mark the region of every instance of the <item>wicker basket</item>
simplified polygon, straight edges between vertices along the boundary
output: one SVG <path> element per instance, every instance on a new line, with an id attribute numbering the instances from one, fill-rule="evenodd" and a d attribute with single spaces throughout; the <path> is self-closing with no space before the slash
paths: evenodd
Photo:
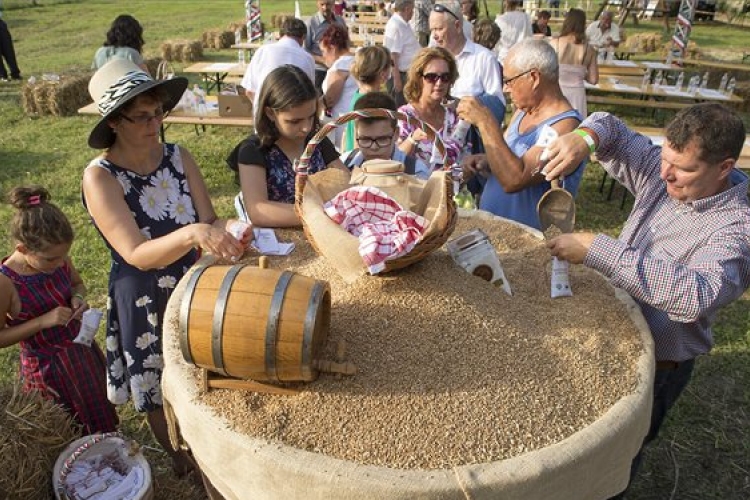
<path id="1" fill-rule="evenodd" d="M 133 498 L 137 500 L 152 500 L 153 494 L 151 472 L 149 464 L 140 452 L 131 452 L 134 442 L 117 432 L 94 434 L 73 441 L 59 456 L 54 466 L 52 478 L 56 500 L 69 500 L 73 498 L 68 495 L 65 486 L 66 478 L 77 460 L 95 455 L 116 453 L 122 466 L 128 470 L 134 467 L 142 467 L 144 474 L 143 486 Z"/>
<path id="2" fill-rule="evenodd" d="M 445 207 L 447 215 L 447 223 L 441 231 L 427 231 L 408 254 L 386 262 L 385 269 L 381 272 L 388 272 L 404 268 L 421 260 L 435 250 L 439 248 L 447 241 L 454 229 L 457 219 L 457 213 L 453 195 L 455 187 L 454 178 L 461 172 L 456 165 L 446 165 L 447 156 L 442 139 L 430 125 L 422 121 L 402 113 L 385 109 L 373 108 L 354 111 L 345 114 L 323 126 L 310 141 L 296 165 L 295 202 L 295 208 L 302 222 L 302 227 L 309 242 L 318 253 L 322 253 L 308 224 L 302 206 L 308 175 L 309 162 L 318 144 L 335 128 L 357 118 L 382 117 L 405 121 L 411 125 L 421 128 L 433 142 L 443 166 L 442 178 L 445 185 L 445 195 L 441 202 Z"/>

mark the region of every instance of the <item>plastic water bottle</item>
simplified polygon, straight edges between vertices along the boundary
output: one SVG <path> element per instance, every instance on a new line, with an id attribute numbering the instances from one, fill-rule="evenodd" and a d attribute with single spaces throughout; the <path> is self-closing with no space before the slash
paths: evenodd
<path id="1" fill-rule="evenodd" d="M 660 70 L 659 70 L 656 75 L 653 85 L 654 87 L 658 87 L 661 85 L 663 78 L 663 72 Z"/>
<path id="2" fill-rule="evenodd" d="M 720 83 L 719 88 L 718 87 L 719 92 L 725 92 L 727 86 L 728 80 L 728 73 L 724 73 L 721 79 Z"/>
<path id="3" fill-rule="evenodd" d="M 677 78 L 677 80 L 675 86 L 675 90 L 679 92 L 680 90 L 681 92 L 684 80 L 684 72 L 680 72 Z"/>
<path id="4" fill-rule="evenodd" d="M 606 51 L 603 49 L 599 49 L 597 59 L 598 64 L 603 64 L 605 61 Z"/>
<path id="5" fill-rule="evenodd" d="M 726 95 L 731 97 L 732 96 L 736 86 L 736 81 L 735 77 L 732 77 L 729 81 L 726 88 Z"/>
<path id="6" fill-rule="evenodd" d="M 193 88 L 193 92 L 195 96 L 196 100 L 196 112 L 200 114 L 206 114 L 206 95 L 202 88 L 196 83 Z"/>
<path id="7" fill-rule="evenodd" d="M 242 40 L 241 34 L 241 30 L 239 29 L 238 28 L 235 32 L 235 44 L 240 44 Z"/>
<path id="8" fill-rule="evenodd" d="M 647 89 L 650 82 L 651 76 L 651 70 L 649 69 L 648 68 L 644 74 L 641 85 L 641 90 L 645 90 Z"/>
<path id="9" fill-rule="evenodd" d="M 709 77 L 709 73 L 710 72 L 706 71 L 703 76 L 700 84 L 700 88 L 705 89 L 708 87 Z"/>
<path id="10" fill-rule="evenodd" d="M 614 49 L 613 47 L 609 47 L 607 50 L 606 61 L 608 64 L 612 64 L 614 60 Z"/>
<path id="11" fill-rule="evenodd" d="M 242 48 L 238 49 L 238 63 L 242 65 L 245 65 L 245 53 L 244 49 L 240 49 Z"/>
<path id="12" fill-rule="evenodd" d="M 673 60 L 673 52 L 671 48 L 668 50 L 665 63 L 668 65 L 671 65 Z"/>
<path id="13" fill-rule="evenodd" d="M 698 92 L 700 85 L 701 81 L 700 76 L 696 75 L 692 77 L 691 77 L 689 81 L 687 92 L 692 95 L 694 95 Z"/>
<path id="14" fill-rule="evenodd" d="M 460 119 L 457 124 L 451 135 L 451 139 L 463 145 L 465 141 L 468 131 L 471 125 L 467 120 Z"/>

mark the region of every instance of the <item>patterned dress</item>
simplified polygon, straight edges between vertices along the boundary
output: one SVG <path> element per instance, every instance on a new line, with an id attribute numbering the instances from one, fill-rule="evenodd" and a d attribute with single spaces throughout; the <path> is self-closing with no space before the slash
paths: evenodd
<path id="1" fill-rule="evenodd" d="M 443 124 L 438 131 L 446 149 L 447 159 L 449 163 L 458 163 L 464 151 L 471 151 L 471 144 L 467 143 L 463 145 L 451 137 L 458 123 L 459 119 L 454 109 L 446 106 Z M 433 156 L 433 141 L 429 139 L 425 139 L 418 142 L 416 146 L 416 150 L 411 153 L 427 165 L 431 165 L 431 161 Z M 413 132 L 418 128 L 405 121 L 399 121 L 399 140 L 403 141 Z M 405 104 L 399 108 L 399 111 L 413 118 L 419 119 L 418 113 L 412 104 Z"/>
<path id="2" fill-rule="evenodd" d="M 80 328 L 80 320 L 72 319 L 67 326 L 56 326 L 45 329 L 20 342 L 20 373 L 25 391 L 37 390 L 63 407 L 84 427 L 84 434 L 116 431 L 118 418 L 114 407 L 107 401 L 105 379 L 105 358 L 95 341 L 91 347 L 73 342 Z M 61 306 L 69 308 L 72 295 L 70 266 L 67 262 L 50 274 L 21 275 L 4 265 L 0 266 L 0 272 L 8 277 L 14 284 L 21 300 L 22 307 L 19 317 L 7 321 L 9 326 L 15 326 L 38 317 Z"/>
<path id="3" fill-rule="evenodd" d="M 143 271 L 127 263 L 105 239 L 111 253 L 112 260 L 110 273 L 106 347 L 107 351 L 108 397 L 115 404 L 124 404 L 132 397 L 136 411 L 149 412 L 161 407 L 163 403 L 160 382 L 163 369 L 162 342 L 162 323 L 167 302 L 178 281 L 197 259 L 197 250 L 192 250 L 173 263 L 163 268 Z M 149 175 L 142 176 L 103 159 L 95 159 L 87 168 L 104 168 L 119 181 L 123 189 L 123 196 L 142 234 L 149 239 L 161 237 L 198 220 L 183 167 L 179 149 L 175 144 L 164 144 L 163 158 L 157 169 Z"/>

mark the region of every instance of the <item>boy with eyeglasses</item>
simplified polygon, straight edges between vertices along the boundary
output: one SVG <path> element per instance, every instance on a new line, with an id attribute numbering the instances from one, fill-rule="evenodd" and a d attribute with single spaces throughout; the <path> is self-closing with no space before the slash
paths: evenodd
<path id="1" fill-rule="evenodd" d="M 412 156 L 406 154 L 395 146 L 398 133 L 397 120 L 385 117 L 355 118 L 355 139 L 358 147 L 341 155 L 341 161 L 350 169 L 361 165 L 365 161 L 378 159 L 393 160 L 404 164 L 405 173 L 424 179 L 430 177 L 431 171 L 428 165 Z M 396 111 L 397 107 L 392 97 L 382 92 L 371 92 L 362 96 L 353 106 L 354 111 L 371 108 L 379 108 Z"/>

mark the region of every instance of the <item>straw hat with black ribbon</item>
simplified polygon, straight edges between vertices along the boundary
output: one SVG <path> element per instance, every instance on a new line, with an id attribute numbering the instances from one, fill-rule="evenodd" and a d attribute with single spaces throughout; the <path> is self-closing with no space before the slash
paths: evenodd
<path id="1" fill-rule="evenodd" d="M 178 77 L 167 80 L 156 80 L 138 66 L 128 59 L 117 58 L 110 61 L 100 68 L 92 77 L 89 83 L 89 93 L 96 104 L 102 117 L 90 134 L 88 141 L 90 147 L 98 149 L 108 148 L 115 142 L 115 134 L 108 121 L 112 117 L 127 103 L 137 96 L 149 90 L 156 88 L 162 88 L 168 96 L 162 107 L 166 112 L 174 108 L 179 101 L 188 84 L 187 78 Z"/>

